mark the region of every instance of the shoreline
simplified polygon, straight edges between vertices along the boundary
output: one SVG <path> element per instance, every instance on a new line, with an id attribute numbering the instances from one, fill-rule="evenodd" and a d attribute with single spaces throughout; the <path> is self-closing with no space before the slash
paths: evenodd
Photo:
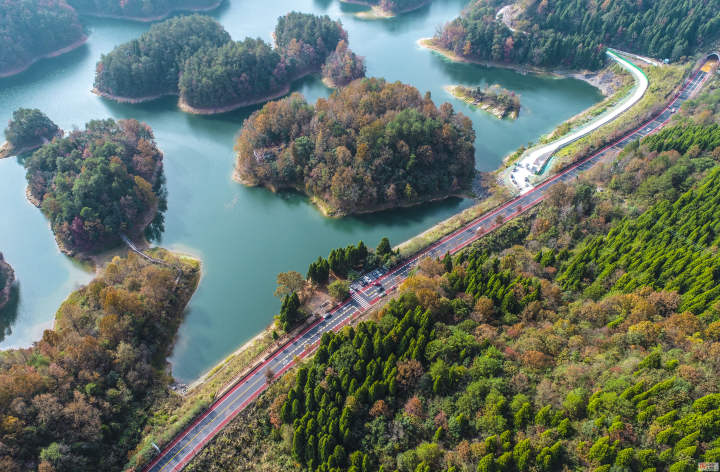
<path id="1" fill-rule="evenodd" d="M 96 87 L 91 88 L 91 93 L 92 93 L 102 98 L 108 99 L 120 103 L 134 104 L 138 104 L 152 101 L 169 96 L 177 96 L 177 93 L 169 92 L 171 93 L 163 93 L 155 95 L 134 98 L 132 97 L 125 97 L 116 95 L 100 90 Z"/>
<path id="2" fill-rule="evenodd" d="M 236 168 L 234 169 L 232 178 L 235 181 L 249 187 L 262 187 L 274 193 L 282 191 L 295 191 L 305 197 L 327 218 L 341 218 L 353 215 L 369 214 L 384 211 L 403 208 L 407 208 L 428 203 L 440 201 L 450 198 L 458 198 L 469 199 L 474 198 L 472 194 L 472 188 L 465 192 L 461 191 L 452 193 L 445 195 L 432 197 L 420 201 L 397 204 L 386 204 L 375 206 L 371 208 L 346 213 L 333 208 L 318 196 L 309 195 L 298 188 L 290 186 L 276 187 L 271 184 L 259 183 L 252 182 L 240 175 Z"/>
<path id="3" fill-rule="evenodd" d="M 123 20 L 141 22 L 147 23 L 166 19 L 176 13 L 189 12 L 206 12 L 214 10 L 218 8 L 223 4 L 225 0 L 219 0 L 211 5 L 204 7 L 181 7 L 171 9 L 165 13 L 149 17 L 141 17 L 112 14 L 107 14 L 95 12 L 77 11 L 80 16 L 86 16 L 105 19 Z"/>
<path id="4" fill-rule="evenodd" d="M 390 19 L 402 14 L 408 13 L 419 9 L 431 3 L 433 0 L 425 0 L 414 6 L 395 11 L 386 10 L 377 5 L 373 5 L 359 0 L 340 0 L 341 3 L 353 4 L 367 7 L 371 10 L 353 13 L 358 18 L 368 20 L 377 20 Z"/>
<path id="5" fill-rule="evenodd" d="M 165 97 L 172 96 L 178 97 L 178 101 L 177 105 L 180 110 L 186 113 L 197 115 L 212 115 L 226 113 L 242 108 L 268 102 L 288 95 L 292 89 L 292 85 L 295 81 L 317 72 L 312 69 L 292 77 L 286 85 L 277 91 L 267 95 L 255 99 L 251 99 L 233 103 L 224 106 L 205 108 L 194 107 L 188 104 L 178 93 L 172 92 L 136 98 L 119 96 L 100 90 L 96 87 L 91 88 L 91 92 L 100 97 L 120 103 L 133 104 L 140 104 L 160 99 Z"/>
<path id="6" fill-rule="evenodd" d="M 520 73 L 525 74 L 529 73 L 541 76 L 548 76 L 558 78 L 571 78 L 583 81 L 596 88 L 606 97 L 611 95 L 607 87 L 593 79 L 598 76 L 603 69 L 599 71 L 566 70 L 556 69 L 557 70 L 544 69 L 532 66 L 473 59 L 458 55 L 451 51 L 438 46 L 433 43 L 433 37 L 428 38 L 420 38 L 415 43 L 420 47 L 434 52 L 453 62 L 475 64 L 483 66 L 501 68 L 514 70 Z"/>
<path id="7" fill-rule="evenodd" d="M 0 79 L 10 77 L 21 73 L 27 70 L 36 63 L 44 59 L 48 59 L 57 57 L 70 52 L 81 47 L 87 42 L 89 38 L 87 35 L 83 34 L 81 38 L 70 44 L 64 47 L 48 53 L 35 57 L 26 64 L 22 66 L 19 66 L 6 72 L 0 72 Z"/>
<path id="8" fill-rule="evenodd" d="M 305 76 L 301 76 L 297 77 L 284 87 L 278 91 L 269 95 L 255 99 L 246 100 L 223 106 L 210 108 L 199 108 L 189 105 L 181 96 L 178 100 L 178 108 L 184 112 L 197 115 L 212 115 L 230 112 L 238 109 L 263 103 L 280 98 L 286 95 L 290 92 L 292 82 Z"/>

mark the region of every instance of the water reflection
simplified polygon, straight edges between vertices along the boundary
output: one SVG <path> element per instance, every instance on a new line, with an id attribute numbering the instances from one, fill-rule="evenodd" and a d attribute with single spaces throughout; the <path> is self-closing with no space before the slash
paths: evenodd
<path id="1" fill-rule="evenodd" d="M 16 281 L 11 288 L 9 298 L 7 303 L 0 311 L 0 343 L 8 336 L 12 334 L 12 326 L 16 321 L 18 314 L 19 298 L 20 296 L 19 283 Z"/>

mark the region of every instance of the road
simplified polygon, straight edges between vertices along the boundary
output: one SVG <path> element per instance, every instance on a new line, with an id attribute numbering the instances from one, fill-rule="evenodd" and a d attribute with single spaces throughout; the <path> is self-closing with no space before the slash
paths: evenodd
<path id="1" fill-rule="evenodd" d="M 511 173 L 511 183 L 521 191 L 529 190 L 533 185 L 531 181 L 535 175 L 541 173 L 546 164 L 555 152 L 573 142 L 585 136 L 610 122 L 627 111 L 643 97 L 649 85 L 647 77 L 642 70 L 629 61 L 608 49 L 607 54 L 630 73 L 634 78 L 636 85 L 630 95 L 608 111 L 602 114 L 590 122 L 571 132 L 549 143 L 530 150 L 521 157 Z"/>
<path id="2" fill-rule="evenodd" d="M 374 271 L 366 275 L 366 286 L 357 288 L 347 300 L 329 312 L 329 317 L 318 320 L 265 360 L 219 399 L 171 442 L 144 470 L 150 472 L 178 472 L 230 421 L 261 394 L 267 387 L 266 377 L 269 369 L 277 377 L 283 375 L 296 361 L 312 353 L 317 346 L 323 333 L 333 330 L 337 331 L 374 305 L 406 279 L 421 258 L 428 257 L 441 257 L 446 253 L 455 253 L 498 227 L 501 223 L 527 211 L 545 198 L 548 191 L 555 183 L 573 181 L 578 175 L 631 142 L 658 130 L 666 124 L 676 109 L 697 90 L 701 87 L 708 75 L 701 70 L 683 85 L 682 89 L 656 118 L 642 125 L 612 144 L 566 169 L 521 195 L 480 217 L 440 240 L 417 255 L 388 272 Z"/>

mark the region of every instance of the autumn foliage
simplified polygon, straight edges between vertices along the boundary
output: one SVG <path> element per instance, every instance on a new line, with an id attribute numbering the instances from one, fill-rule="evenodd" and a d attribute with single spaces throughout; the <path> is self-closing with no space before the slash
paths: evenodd
<path id="1" fill-rule="evenodd" d="M 295 188 L 315 198 L 326 212 L 341 215 L 413 204 L 468 192 L 474 173 L 474 134 L 470 120 L 447 104 L 436 107 L 428 95 L 424 97 L 413 87 L 398 82 L 389 83 L 382 79 L 359 79 L 312 106 L 299 94 L 268 104 L 245 121 L 236 145 L 236 172 L 243 182 L 276 188 Z"/>

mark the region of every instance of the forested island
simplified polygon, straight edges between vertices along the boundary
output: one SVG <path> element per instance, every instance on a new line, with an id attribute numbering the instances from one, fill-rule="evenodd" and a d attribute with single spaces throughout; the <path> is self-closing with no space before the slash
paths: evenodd
<path id="1" fill-rule="evenodd" d="M 179 95 L 179 107 L 187 112 L 203 114 L 219 113 L 280 97 L 288 92 L 292 81 L 311 73 L 319 72 L 328 57 L 332 55 L 341 41 L 347 42 L 347 34 L 340 23 L 328 18 L 294 12 L 279 18 L 274 33 L 275 49 L 260 39 L 247 38 L 242 41 L 232 41 L 228 33 L 213 19 L 197 15 L 171 19 L 155 25 L 138 39 L 117 47 L 110 53 L 103 56 L 96 67 L 95 92 L 113 100 L 135 103 L 152 99 L 165 95 Z M 355 64 L 361 61 L 345 49 L 335 55 L 334 62 Z M 358 74 L 358 66 L 354 65 L 349 71 L 337 74 L 339 81 Z"/>
<path id="2" fill-rule="evenodd" d="M 509 118 L 513 120 L 517 119 L 521 107 L 519 97 L 513 92 L 507 90 L 496 84 L 486 88 L 476 87 L 475 88 L 458 85 L 447 87 L 447 90 L 454 96 L 461 99 L 467 103 L 487 111 L 500 119 Z"/>
<path id="3" fill-rule="evenodd" d="M 12 286 L 15 280 L 13 268 L 4 259 L 2 252 L 0 252 L 0 310 L 1 312 L 10 299 L 11 291 Z"/>
<path id="4" fill-rule="evenodd" d="M 679 2 L 672 0 L 661 0 L 657 2 L 635 2 L 630 0 L 596 3 L 588 0 L 534 1 L 523 3 L 520 14 L 512 20 L 511 28 L 496 15 L 504 3 L 500 0 L 476 0 L 459 17 L 450 22 L 428 42 L 428 46 L 463 59 L 534 66 L 544 68 L 600 69 L 605 61 L 605 49 L 609 46 L 672 61 L 678 60 L 715 41 L 720 35 L 719 19 L 717 13 L 720 8 L 720 0 Z"/>
<path id="5" fill-rule="evenodd" d="M 418 204 L 429 201 L 469 193 L 474 173 L 474 133 L 470 119 L 456 112 L 448 102 L 437 108 L 427 94 L 424 98 L 414 87 L 397 82 L 389 83 L 382 79 L 359 79 L 312 106 L 299 94 L 266 105 L 246 119 L 236 144 L 236 178 L 248 185 L 261 185 L 273 189 L 294 189 L 306 194 L 327 215 L 339 216 Z"/>
<path id="6" fill-rule="evenodd" d="M 221 5 L 224 0 L 67 0 L 70 5 L 83 15 L 118 18 L 141 21 L 155 21 L 163 19 L 174 12 L 185 11 L 210 11 Z"/>
<path id="7" fill-rule="evenodd" d="M 28 196 L 47 216 L 60 249 L 68 255 L 86 255 L 120 242 L 119 235 L 124 233 L 131 237 L 140 236 L 164 205 L 162 154 L 156 146 L 151 129 L 146 125 L 133 120 L 114 121 L 113 119 L 90 121 L 82 131 L 76 130 L 41 147 L 26 162 L 28 189 Z"/>
<path id="8" fill-rule="evenodd" d="M 196 289 L 200 276 L 199 261 L 158 249 L 150 253 L 163 264 L 153 264 L 132 252 L 125 258 L 116 257 L 90 284 L 70 294 L 56 314 L 54 328 L 45 331 L 41 339 L 28 348 L 0 351 L 0 424 L 4 425 L 0 432 L 0 470 L 7 472 L 39 471 L 44 472 L 94 472 L 102 470 L 122 470 L 127 460 L 127 453 L 136 445 L 144 425 L 149 421 L 152 402 L 165 394 L 170 378 L 165 360 L 168 355 L 188 302 Z"/>
<path id="9" fill-rule="evenodd" d="M 687 102 L 671 126 L 639 142 L 630 143 L 617 158 L 571 182 L 555 184 L 537 209 L 508 223 L 456 255 L 424 259 L 387 305 L 357 325 L 324 335 L 316 354 L 277 382 L 234 421 L 188 465 L 189 472 L 234 470 L 451 472 L 554 471 L 568 470 L 692 472 L 703 462 L 720 462 L 720 391 L 715 374 L 720 368 L 720 294 L 713 276 L 720 270 L 716 216 L 720 210 L 720 132 L 717 123 L 719 94 Z M 324 274 L 322 259 L 312 269 Z"/>
<path id="10" fill-rule="evenodd" d="M 74 9 L 63 0 L 0 0 L 0 49 L 0 78 L 13 75 L 23 71 L 38 60 L 59 55 L 81 46 L 86 40 L 83 28 Z"/>
<path id="11" fill-rule="evenodd" d="M 21 108 L 14 111 L 12 117 L 7 127 L 4 131 L 6 142 L 0 149 L 0 159 L 14 154 L 18 154 L 35 149 L 48 142 L 57 136 L 62 136 L 62 130 L 43 113 L 37 109 L 29 109 Z"/>

